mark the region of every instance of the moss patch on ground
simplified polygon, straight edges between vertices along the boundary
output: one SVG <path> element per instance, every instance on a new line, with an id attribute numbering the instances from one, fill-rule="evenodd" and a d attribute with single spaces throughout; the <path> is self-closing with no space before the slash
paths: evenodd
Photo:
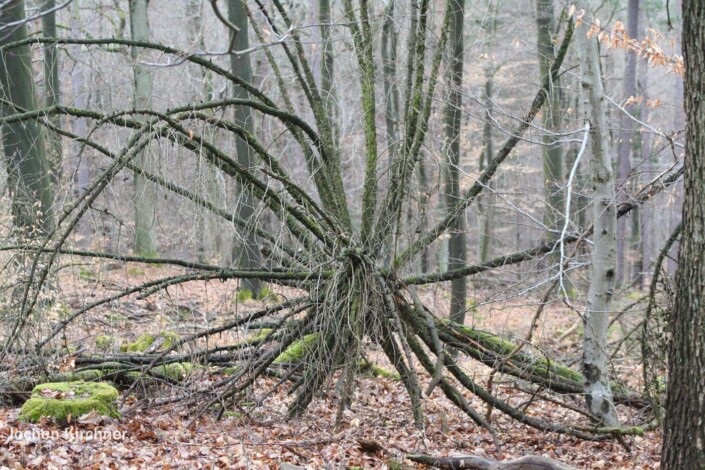
<path id="1" fill-rule="evenodd" d="M 159 345 L 159 349 L 165 350 L 170 348 L 175 342 L 179 340 L 179 335 L 170 331 L 165 331 L 155 335 L 147 333 L 141 335 L 132 343 L 123 344 L 120 348 L 121 352 L 144 352 L 150 348 L 158 340 L 163 343 Z"/>
<path id="2" fill-rule="evenodd" d="M 120 417 L 115 403 L 118 397 L 118 391 L 110 385 L 98 382 L 64 382 L 62 383 L 45 383 L 37 385 L 33 390 L 30 398 L 22 407 L 20 414 L 21 420 L 36 422 L 40 420 L 42 416 L 50 416 L 60 423 L 67 423 L 70 418 L 75 418 L 93 411 L 103 416 Z"/>

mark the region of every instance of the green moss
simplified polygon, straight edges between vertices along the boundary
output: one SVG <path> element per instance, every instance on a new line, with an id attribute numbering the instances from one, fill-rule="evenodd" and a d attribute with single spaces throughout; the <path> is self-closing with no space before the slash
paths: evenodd
<path id="1" fill-rule="evenodd" d="M 180 337 L 177 333 L 170 331 L 164 331 L 159 334 L 160 337 L 164 339 L 164 343 L 161 345 L 161 349 L 165 350 L 170 348 L 175 343 L 179 341 Z"/>
<path id="2" fill-rule="evenodd" d="M 179 335 L 170 331 L 159 332 L 157 336 L 147 333 L 141 335 L 132 343 L 123 344 L 119 349 L 123 352 L 143 352 L 150 348 L 159 337 L 163 341 L 159 348 L 159 349 L 164 350 L 169 349 L 173 344 L 179 340 Z"/>
<path id="3" fill-rule="evenodd" d="M 112 348 L 115 343 L 115 338 L 109 335 L 100 335 L 96 337 L 95 342 L 96 347 L 100 350 L 106 351 Z"/>
<path id="4" fill-rule="evenodd" d="M 79 276 L 84 279 L 88 280 L 92 280 L 96 277 L 94 272 L 92 270 L 86 269 L 81 269 L 79 272 Z"/>
<path id="5" fill-rule="evenodd" d="M 373 377 L 381 377 L 386 378 L 397 381 L 400 380 L 400 376 L 398 373 L 390 371 L 379 366 L 373 363 L 370 363 L 366 361 L 360 361 L 359 368 L 360 372 L 367 374 Z"/>
<path id="6" fill-rule="evenodd" d="M 626 296 L 628 300 L 636 301 L 642 299 L 643 295 L 639 292 L 631 292 Z"/>
<path id="7" fill-rule="evenodd" d="M 33 389 L 31 397 L 22 407 L 20 414 L 21 420 L 36 422 L 43 416 L 50 416 L 60 423 L 65 423 L 72 419 L 93 411 L 103 416 L 119 417 L 116 406 L 116 401 L 118 397 L 118 391 L 113 387 L 104 383 L 78 382 L 65 382 L 61 383 L 51 383 L 39 384 Z"/>
<path id="8" fill-rule="evenodd" d="M 141 335 L 132 343 L 123 344 L 119 349 L 123 352 L 143 352 L 151 346 L 156 339 L 153 335 L 145 333 Z"/>
<path id="9" fill-rule="evenodd" d="M 248 301 L 253 299 L 253 293 L 251 290 L 247 289 L 242 289 L 240 290 L 239 290 L 236 297 L 238 302 L 240 303 L 244 303 Z"/>
<path id="10" fill-rule="evenodd" d="M 182 362 L 178 363 L 172 363 L 154 367 L 155 373 L 165 376 L 177 381 L 181 381 L 195 370 L 196 366 L 189 362 Z"/>
<path id="11" fill-rule="evenodd" d="M 288 364 L 300 362 L 304 357 L 308 353 L 312 350 L 318 337 L 318 334 L 309 334 L 291 344 L 284 352 L 280 354 L 274 362 L 274 364 Z"/>
<path id="12" fill-rule="evenodd" d="M 139 268 L 131 268 L 127 270 L 127 274 L 131 276 L 137 276 L 144 275 L 145 273 L 145 271 Z"/>
<path id="13" fill-rule="evenodd" d="M 269 287 L 265 286 L 260 291 L 256 299 L 266 302 L 280 302 L 282 299 L 282 297 L 272 291 Z"/>

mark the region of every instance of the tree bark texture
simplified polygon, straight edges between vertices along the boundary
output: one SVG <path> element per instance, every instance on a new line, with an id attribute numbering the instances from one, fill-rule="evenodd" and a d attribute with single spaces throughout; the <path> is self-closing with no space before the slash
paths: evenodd
<path id="1" fill-rule="evenodd" d="M 450 41 L 449 42 L 451 70 L 450 91 L 449 101 L 445 113 L 445 140 L 447 171 L 446 192 L 447 208 L 454 207 L 461 195 L 459 176 L 460 176 L 460 143 L 463 67 L 463 49 L 464 0 L 450 0 L 452 12 Z M 449 269 L 452 270 L 465 265 L 467 261 L 466 226 L 464 214 L 455 219 L 449 228 L 450 233 L 449 246 Z M 467 280 L 465 276 L 452 280 L 451 291 L 450 319 L 460 324 L 464 324 L 467 295 Z"/>
<path id="2" fill-rule="evenodd" d="M 543 221 L 548 230 L 546 234 L 546 241 L 556 241 L 560 235 L 557 229 L 561 224 L 563 204 L 562 190 L 564 177 L 563 162 L 563 153 L 559 139 L 554 133 L 559 131 L 561 126 L 560 103 L 558 91 L 558 83 L 551 83 L 547 104 L 542 115 L 542 124 L 546 132 L 543 137 L 543 147 L 542 151 L 543 165 L 544 193 L 545 200 Z M 551 34 L 554 15 L 553 0 L 536 0 L 537 14 L 537 31 L 539 74 L 542 79 L 549 76 L 550 68 L 555 56 L 554 47 Z"/>
<path id="3" fill-rule="evenodd" d="M 617 195 L 619 203 L 627 200 L 627 191 L 626 182 L 631 170 L 631 155 L 633 147 L 633 139 L 638 137 L 633 130 L 634 122 L 622 112 L 617 159 L 617 181 L 619 189 Z M 629 271 L 626 259 L 625 241 L 628 218 L 622 218 L 618 221 L 617 232 L 617 284 L 628 281 Z M 635 51 L 626 51 L 626 60 L 623 85 L 623 102 L 636 95 L 636 79 L 637 57 Z M 639 0 L 629 0 L 628 5 L 627 33 L 630 38 L 637 38 L 639 29 Z M 638 216 L 633 213 L 629 218 Z M 632 109 L 627 106 L 627 110 Z"/>
<path id="4" fill-rule="evenodd" d="M 257 237 L 253 230 L 241 229 L 234 238 L 232 250 L 232 260 L 235 265 L 243 269 L 254 268 L 261 266 L 262 258 L 258 245 Z M 235 35 L 232 42 L 234 51 L 245 50 L 249 48 L 248 21 L 243 0 L 228 0 L 228 19 L 239 31 L 230 31 L 230 35 Z M 256 216 L 254 199 L 250 189 L 245 185 L 239 183 L 236 192 L 238 217 L 251 223 Z M 231 68 L 233 73 L 247 83 L 252 83 L 252 68 L 249 54 L 240 54 L 233 52 L 231 56 Z M 254 135 L 254 116 L 251 108 L 246 106 L 235 106 L 234 123 Z M 252 149 L 239 135 L 236 139 L 236 150 L 238 162 L 245 168 L 251 168 L 255 159 Z M 254 296 L 258 296 L 263 284 L 259 279 L 243 279 L 240 287 L 251 291 Z M 249 99 L 249 94 L 239 86 L 234 86 L 234 99 Z"/>
<path id="5" fill-rule="evenodd" d="M 14 224 L 24 236 L 33 236 L 50 232 L 53 227 L 53 192 L 46 153 L 41 130 L 37 122 L 30 120 L 4 125 L 2 129 L 4 150 L 6 155 L 9 178 L 13 193 L 13 202 L 12 206 Z M 30 49 L 28 45 L 3 51 L 0 55 L 0 97 L 25 110 L 35 110 L 36 106 Z M 25 5 L 23 0 L 13 0 L 4 4 L 0 11 L 0 46 L 27 38 L 27 25 L 23 24 L 2 28 L 6 25 L 23 21 L 25 17 Z M 14 114 L 15 110 L 3 103 L 0 107 L 0 115 L 5 116 Z"/>
<path id="6" fill-rule="evenodd" d="M 705 469 L 705 358 L 705 219 L 705 103 L 705 3 L 699 0 L 684 0 L 683 5 L 683 47 L 685 62 L 685 83 L 684 106 L 686 121 L 686 134 L 683 218 L 683 232 L 681 237 L 676 278 L 676 298 L 670 322 L 672 337 L 669 354 L 669 372 L 662 460 L 662 469 Z"/>
<path id="7" fill-rule="evenodd" d="M 44 71 L 45 93 L 45 103 L 47 107 L 59 105 L 61 96 L 59 72 L 59 64 L 56 44 L 44 44 Z M 61 180 L 62 163 L 63 157 L 61 136 L 55 133 L 48 134 L 48 155 L 49 169 L 53 185 Z M 47 12 L 42 17 L 43 36 L 48 37 L 57 38 L 56 15 L 54 9 L 56 6 L 56 0 L 45 0 L 42 6 L 43 11 Z M 61 127 L 61 120 L 59 115 L 55 115 L 50 118 L 54 126 Z"/>
<path id="8" fill-rule="evenodd" d="M 589 21 L 585 21 L 576 29 L 577 45 L 580 58 L 582 82 L 585 98 L 585 116 L 590 126 L 590 160 L 591 182 L 593 189 L 593 207 L 594 227 L 591 277 L 585 314 L 584 340 L 582 370 L 585 377 L 585 392 L 588 409 L 608 426 L 618 425 L 609 382 L 607 346 L 607 335 L 613 292 L 615 287 L 616 245 L 615 229 L 617 220 L 614 181 L 609 150 L 609 136 L 604 107 L 604 95 L 596 37 L 588 38 Z M 579 7 L 585 9 L 587 18 L 593 19 L 592 10 L 587 1 L 579 1 Z"/>
<path id="9" fill-rule="evenodd" d="M 144 256 L 156 256 L 158 251 L 154 229 L 156 218 L 156 187 L 140 174 L 135 174 L 134 179 L 135 192 L 134 197 L 135 219 L 135 253 Z M 140 48 L 131 47 L 131 55 L 133 60 L 134 102 L 135 109 L 151 109 L 153 92 L 153 74 L 148 66 L 140 65 Z M 148 10 L 149 0 L 129 0 L 129 9 L 131 37 L 135 41 L 149 42 L 149 27 Z M 148 145 L 136 160 L 137 165 L 148 170 L 155 167 L 152 161 L 153 156 L 149 151 Z"/>

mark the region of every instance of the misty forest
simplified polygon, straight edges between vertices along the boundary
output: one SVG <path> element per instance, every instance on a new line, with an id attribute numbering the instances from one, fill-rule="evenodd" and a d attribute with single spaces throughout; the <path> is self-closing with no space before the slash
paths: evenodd
<path id="1" fill-rule="evenodd" d="M 705 73 L 705 1 L 683 0 L 0 0 L 0 468 L 196 468 L 691 469 L 705 468 Z"/>

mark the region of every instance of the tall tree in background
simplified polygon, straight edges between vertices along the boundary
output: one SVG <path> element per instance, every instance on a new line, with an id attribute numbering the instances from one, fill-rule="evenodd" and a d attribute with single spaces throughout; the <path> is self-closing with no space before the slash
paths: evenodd
<path id="1" fill-rule="evenodd" d="M 632 122 L 629 117 L 622 113 L 619 139 L 617 164 L 618 202 L 625 202 L 627 198 L 626 182 L 632 168 L 631 157 L 635 135 Z M 629 269 L 626 261 L 625 236 L 626 238 L 627 217 L 619 218 L 617 229 L 617 283 L 621 284 L 628 281 Z M 635 51 L 627 50 L 623 84 L 623 102 L 636 95 L 636 79 L 637 57 Z M 637 38 L 639 29 L 639 0 L 628 0 L 627 34 L 631 38 Z M 639 236 L 638 229 L 638 223 L 632 227 L 636 227 L 636 233 L 631 234 L 634 238 Z M 638 211 L 629 217 L 638 218 Z"/>
<path id="2" fill-rule="evenodd" d="M 10 182 L 13 192 L 13 217 L 15 225 L 25 237 L 46 233 L 53 229 L 52 207 L 53 203 L 53 192 L 46 153 L 41 131 L 37 122 L 32 120 L 5 124 L 2 129 L 3 142 Z M 33 75 L 29 44 L 9 50 L 3 50 L 0 56 L 0 115 L 5 116 L 13 114 L 20 110 L 36 110 Z M 27 26 L 23 22 L 25 18 L 25 5 L 23 0 L 12 0 L 4 3 L 0 9 L 0 46 L 27 38 Z"/>
<path id="3" fill-rule="evenodd" d="M 494 77 L 500 67 L 495 62 L 492 50 L 497 30 L 497 15 L 501 2 L 497 0 L 492 4 L 488 4 L 488 10 L 487 21 L 483 25 L 487 35 L 484 47 L 486 57 L 484 67 L 485 82 L 484 93 L 484 114 L 482 139 L 483 145 L 479 160 L 479 171 L 483 172 L 492 159 L 495 151 L 493 143 L 494 109 Z M 496 200 L 495 189 L 497 184 L 493 178 L 488 184 L 487 190 L 478 196 L 477 217 L 479 237 L 478 246 L 478 259 L 481 263 L 489 260 L 492 250 L 492 242 L 493 238 Z"/>
<path id="4" fill-rule="evenodd" d="M 454 207 L 461 196 L 460 183 L 460 138 L 462 111 L 462 89 L 464 58 L 464 42 L 463 37 L 464 27 L 464 0 L 450 0 L 451 20 L 451 26 L 449 38 L 450 60 L 450 96 L 445 112 L 445 144 L 447 169 L 446 194 L 448 208 Z M 465 217 L 464 213 L 455 218 L 449 229 L 450 234 L 449 245 L 449 270 L 461 268 L 466 264 L 467 258 L 466 227 Z M 452 280 L 451 295 L 450 319 L 460 324 L 464 324 L 467 295 L 467 279 L 463 276 Z"/>
<path id="5" fill-rule="evenodd" d="M 59 65 L 57 54 L 57 47 L 55 43 L 49 43 L 44 45 L 44 71 L 45 93 L 45 103 L 47 107 L 57 106 L 60 104 L 61 92 L 60 88 Z M 49 151 L 48 158 L 50 175 L 55 185 L 60 179 L 63 154 L 61 136 L 55 133 L 48 134 L 48 145 Z M 57 5 L 55 0 L 44 0 L 42 7 L 42 21 L 43 35 L 46 37 L 57 38 L 56 15 L 55 10 Z M 62 123 L 58 114 L 51 117 L 52 124 L 56 127 L 60 128 Z"/>
<path id="6" fill-rule="evenodd" d="M 564 176 L 562 148 L 556 133 L 560 130 L 561 121 L 560 106 L 561 101 L 558 92 L 558 83 L 551 83 L 551 87 L 546 108 L 542 114 L 542 125 L 546 131 L 543 137 L 543 147 L 542 152 L 545 206 L 543 220 L 547 229 L 545 238 L 547 242 L 554 242 L 560 237 L 557 229 L 560 225 L 561 213 L 563 206 L 562 188 Z M 536 0 L 537 14 L 537 33 L 539 73 L 542 80 L 550 75 L 550 68 L 555 56 L 552 34 L 554 15 L 553 0 Z"/>
<path id="7" fill-rule="evenodd" d="M 618 425 L 610 387 L 607 348 L 607 334 L 616 275 L 616 244 L 615 231 L 617 222 L 613 171 L 609 150 L 609 136 L 604 107 L 604 94 L 596 36 L 588 37 L 590 22 L 585 21 L 576 29 L 577 47 L 580 57 L 582 84 L 585 96 L 585 119 L 589 126 L 591 184 L 593 188 L 593 207 L 594 227 L 591 276 L 585 315 L 583 357 L 582 367 L 585 378 L 585 395 L 589 410 L 609 427 Z M 583 0 L 578 2 L 579 8 L 584 9 L 588 18 L 593 18 L 589 2 Z"/>
<path id="8" fill-rule="evenodd" d="M 144 256 L 157 256 L 157 246 L 154 230 L 156 211 L 156 187 L 140 174 L 135 174 L 134 178 L 135 238 L 135 252 Z M 149 67 L 139 64 L 140 48 L 132 46 L 131 55 L 134 62 L 134 105 L 136 109 L 152 109 L 153 76 Z M 148 8 L 149 0 L 129 0 L 130 27 L 132 40 L 144 42 L 149 42 L 149 29 Z M 151 161 L 151 156 L 148 151 L 149 147 L 146 147 L 136 162 L 138 166 L 149 169 L 154 167 Z"/>
<path id="9" fill-rule="evenodd" d="M 705 428 L 702 421 L 705 414 L 705 304 L 705 205 L 705 105 L 702 100 L 705 95 L 705 3 L 700 0 L 683 0 L 683 49 L 685 61 L 685 84 L 684 107 L 686 119 L 685 168 L 684 181 L 685 193 L 682 216 L 683 230 L 679 249 L 675 301 L 670 320 L 672 336 L 669 354 L 669 374 L 662 461 L 662 467 L 666 470 L 704 468 L 705 464 Z"/>
<path id="10" fill-rule="evenodd" d="M 197 210 L 195 214 L 195 222 L 192 236 L 199 240 L 199 260 L 204 261 L 214 255 L 221 255 L 223 251 L 232 248 L 229 244 L 225 246 L 223 234 L 224 231 L 217 216 L 208 211 Z M 205 154 L 208 150 L 201 148 L 197 154 L 196 167 L 196 175 L 199 193 L 208 201 L 222 207 L 227 197 L 220 171 L 218 167 L 209 163 Z M 203 19 L 203 0 L 187 0 L 185 7 L 187 22 L 187 36 L 190 48 L 196 51 L 202 51 L 206 49 L 205 43 Z M 191 78 L 191 93 L 195 102 L 203 101 L 207 103 L 213 100 L 214 92 L 211 72 L 200 67 L 193 67 Z M 228 258 L 230 253 L 225 253 Z"/>
<path id="11" fill-rule="evenodd" d="M 249 53 L 239 54 L 237 52 L 249 49 L 248 20 L 243 0 L 228 0 L 228 19 L 232 26 L 230 32 L 232 39 L 231 67 L 233 74 L 247 83 L 252 83 L 252 68 Z M 256 234 L 253 229 L 241 229 L 234 239 L 232 249 L 232 261 L 240 268 L 255 268 L 261 266 L 262 258 L 258 245 Z M 245 221 L 254 222 L 255 214 L 254 199 L 249 189 L 239 183 L 236 192 L 238 216 Z M 252 108 L 245 106 L 235 106 L 234 123 L 254 135 L 254 119 Z M 244 168 L 250 168 L 255 160 L 251 147 L 238 135 L 236 141 L 237 160 Z M 242 279 L 241 288 L 249 290 L 254 296 L 258 296 L 262 287 L 261 280 L 253 279 Z M 237 99 L 249 99 L 249 94 L 239 86 L 235 85 L 233 97 Z"/>

